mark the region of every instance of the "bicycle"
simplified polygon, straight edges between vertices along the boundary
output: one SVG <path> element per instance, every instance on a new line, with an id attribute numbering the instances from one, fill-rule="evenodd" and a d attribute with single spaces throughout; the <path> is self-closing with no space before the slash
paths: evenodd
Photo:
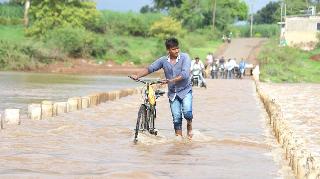
<path id="1" fill-rule="evenodd" d="M 138 142 L 138 135 L 139 131 L 147 131 L 151 134 L 156 136 L 158 132 L 155 127 L 156 111 L 156 99 L 157 99 L 165 94 L 165 92 L 161 90 L 156 90 L 155 92 L 152 86 L 152 85 L 156 84 L 160 84 L 163 82 L 159 80 L 154 81 L 150 81 L 137 79 L 137 80 L 134 79 L 129 76 L 129 77 L 137 82 L 140 82 L 144 84 L 143 91 L 142 89 L 143 101 L 144 101 L 140 106 L 138 113 L 138 115 L 135 129 L 135 133 L 134 142 Z"/>

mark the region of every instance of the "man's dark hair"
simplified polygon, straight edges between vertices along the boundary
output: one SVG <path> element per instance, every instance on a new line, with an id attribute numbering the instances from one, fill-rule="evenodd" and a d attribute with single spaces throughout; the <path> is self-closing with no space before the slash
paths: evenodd
<path id="1" fill-rule="evenodd" d="M 174 48 L 175 47 L 179 47 L 179 43 L 178 39 L 177 39 L 173 37 L 174 38 L 170 38 L 166 39 L 165 43 L 166 49 Z"/>

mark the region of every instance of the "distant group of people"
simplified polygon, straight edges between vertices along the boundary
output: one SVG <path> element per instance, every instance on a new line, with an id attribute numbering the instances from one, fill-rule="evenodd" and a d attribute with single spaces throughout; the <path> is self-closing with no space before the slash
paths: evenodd
<path id="1" fill-rule="evenodd" d="M 200 81 L 204 83 L 202 84 L 206 87 L 205 78 L 219 79 L 217 78 L 224 79 L 236 79 L 234 78 L 242 79 L 244 76 L 247 65 L 246 61 L 242 58 L 237 64 L 237 58 L 229 58 L 228 60 L 223 57 L 223 56 L 219 58 L 214 58 L 213 54 L 209 53 L 206 58 L 205 64 L 202 63 L 199 57 L 195 57 L 193 61 L 192 59 L 191 66 L 191 73 L 193 77 L 199 78 Z"/>

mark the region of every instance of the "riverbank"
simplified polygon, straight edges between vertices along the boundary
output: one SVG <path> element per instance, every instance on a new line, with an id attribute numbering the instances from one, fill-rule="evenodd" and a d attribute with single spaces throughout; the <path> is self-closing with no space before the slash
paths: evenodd
<path id="1" fill-rule="evenodd" d="M 30 72 L 49 73 L 75 74 L 88 75 L 124 75 L 128 74 L 136 73 L 146 67 L 146 65 L 135 65 L 131 62 L 126 62 L 122 64 L 118 64 L 112 61 L 97 63 L 93 60 L 83 59 L 70 59 L 66 61 L 61 61 L 46 65 L 42 67 L 30 71 Z"/>

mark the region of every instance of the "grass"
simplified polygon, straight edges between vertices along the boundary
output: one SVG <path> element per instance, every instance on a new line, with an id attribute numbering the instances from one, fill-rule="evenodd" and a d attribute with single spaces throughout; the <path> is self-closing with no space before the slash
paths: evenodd
<path id="1" fill-rule="evenodd" d="M 24 27 L 21 25 L 0 25 L 0 40 L 5 40 L 7 41 L 19 43 L 24 41 L 26 38 L 24 35 Z"/>
<path id="2" fill-rule="evenodd" d="M 165 45 L 164 47 L 164 42 L 153 37 L 143 38 L 145 37 L 121 36 L 108 36 L 108 38 L 113 45 L 115 49 L 109 51 L 104 58 L 108 60 L 109 58 L 120 64 L 126 61 L 132 61 L 138 64 L 148 64 L 152 62 L 161 56 L 166 54 Z M 187 52 L 192 57 L 199 56 L 203 61 L 208 53 L 209 52 L 214 52 L 218 48 L 221 43 L 220 41 L 209 40 L 199 35 L 194 38 L 179 38 L 181 46 L 181 52 Z M 193 40 L 197 39 L 200 38 L 201 40 L 197 40 L 199 44 L 193 43 Z M 117 53 L 120 49 L 124 50 L 122 55 Z M 196 45 L 189 45 L 194 44 Z"/>
<path id="3" fill-rule="evenodd" d="M 97 62 L 101 61 L 112 60 L 119 64 L 126 62 L 133 62 L 140 65 L 149 64 L 161 56 L 166 54 L 166 50 L 164 45 L 164 41 L 154 37 L 141 37 L 125 35 L 100 34 L 98 38 L 103 38 L 107 40 L 109 44 L 101 44 L 105 47 L 107 47 L 106 53 L 103 55 L 96 58 Z M 39 43 L 33 39 L 24 36 L 24 27 L 21 25 L 0 25 L 0 40 L 6 41 L 6 43 L 13 44 L 30 44 L 25 46 L 21 46 L 21 48 L 27 48 L 12 52 L 13 53 L 21 53 L 28 52 L 28 54 L 18 54 L 22 56 L 26 55 L 32 57 L 37 57 L 40 62 L 46 59 L 40 59 L 43 58 L 49 58 L 48 53 L 51 59 L 56 59 L 49 54 L 54 54 L 54 48 L 49 46 L 51 44 Z M 191 59 L 198 55 L 203 61 L 208 53 L 209 52 L 214 52 L 221 43 L 216 40 L 211 40 L 204 34 L 193 32 L 183 37 L 179 37 L 181 52 L 189 52 Z M 33 44 L 40 44 L 37 48 Z M 4 55 L 3 58 L 7 58 Z M 12 65 L 10 68 L 14 68 Z M 38 54 L 31 54 L 36 53 Z"/>
<path id="4" fill-rule="evenodd" d="M 295 48 L 287 47 L 278 47 L 276 39 L 270 39 L 268 43 L 264 46 L 259 55 L 258 58 L 260 62 L 261 78 L 262 81 L 267 81 L 276 82 L 280 83 L 281 82 L 295 83 L 299 82 L 320 83 L 320 62 L 311 60 L 310 59 L 311 55 L 320 54 L 320 49 L 316 49 L 312 51 L 308 52 L 300 50 Z"/>

